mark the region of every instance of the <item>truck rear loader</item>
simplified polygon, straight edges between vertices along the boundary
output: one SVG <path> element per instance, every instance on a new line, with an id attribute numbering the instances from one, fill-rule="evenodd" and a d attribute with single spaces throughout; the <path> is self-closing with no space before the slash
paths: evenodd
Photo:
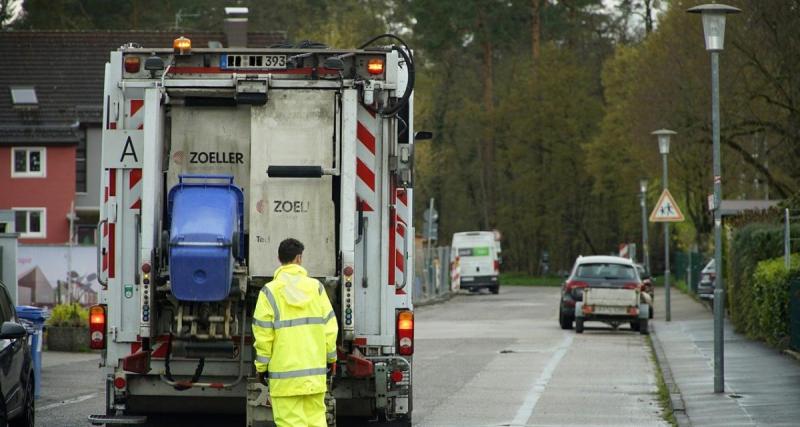
<path id="1" fill-rule="evenodd" d="M 106 413 L 88 417 L 95 424 L 141 424 L 149 414 L 161 412 L 245 413 L 249 388 L 252 408 L 261 392 L 254 378 L 251 322 L 257 295 L 278 266 L 277 245 L 290 236 L 305 243 L 304 268 L 324 285 L 339 320 L 338 362 L 329 397 L 329 425 L 335 423 L 335 413 L 411 424 L 414 336 L 411 292 L 414 230 L 412 226 L 414 135 L 413 108 L 414 64 L 411 50 L 399 38 L 385 34 L 356 49 L 198 47 L 182 36 L 170 47 L 143 47 L 130 43 L 111 53 L 105 69 L 100 236 L 98 268 L 103 289 L 90 321 L 91 347 L 102 350 Z M 249 426 L 269 421 L 248 413 Z M 377 40 L 392 40 L 392 45 L 376 45 Z"/>

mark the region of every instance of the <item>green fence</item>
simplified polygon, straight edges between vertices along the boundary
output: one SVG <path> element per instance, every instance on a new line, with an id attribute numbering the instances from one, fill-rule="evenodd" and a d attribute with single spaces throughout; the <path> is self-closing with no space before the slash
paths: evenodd
<path id="1" fill-rule="evenodd" d="M 677 279 L 682 279 L 687 281 L 691 288 L 692 292 L 697 292 L 697 285 L 700 279 L 701 272 L 706 262 L 700 252 L 676 252 L 674 255 L 674 268 L 672 271 L 672 275 Z"/>
<path id="2" fill-rule="evenodd" d="M 789 306 L 790 314 L 790 344 L 791 348 L 800 351 L 800 279 L 795 279 L 790 282 L 790 302 Z"/>

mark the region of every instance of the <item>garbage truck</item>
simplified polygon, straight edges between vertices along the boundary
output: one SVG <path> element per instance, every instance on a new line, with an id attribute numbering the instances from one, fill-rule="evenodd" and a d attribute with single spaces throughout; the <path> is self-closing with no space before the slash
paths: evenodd
<path id="1" fill-rule="evenodd" d="M 105 381 L 105 413 L 88 417 L 93 424 L 143 424 L 150 414 L 183 412 L 248 413 L 248 425 L 259 426 L 263 416 L 252 416 L 245 408 L 262 407 L 266 390 L 255 381 L 252 316 L 258 294 L 278 267 L 277 250 L 279 242 L 292 236 L 305 244 L 303 266 L 321 282 L 333 305 L 339 325 L 336 371 L 328 393 L 329 424 L 333 425 L 337 414 L 411 425 L 414 322 L 411 294 L 414 229 L 412 225 L 414 140 L 429 137 L 427 132 L 414 133 L 414 66 L 412 50 L 398 37 L 386 33 L 355 49 L 281 45 L 274 48 L 198 47 L 185 37 L 176 38 L 172 46 L 142 46 L 132 43 L 113 51 L 105 68 L 101 200 L 98 257 L 101 302 L 90 310 L 90 347 L 102 350 L 101 364 Z"/>

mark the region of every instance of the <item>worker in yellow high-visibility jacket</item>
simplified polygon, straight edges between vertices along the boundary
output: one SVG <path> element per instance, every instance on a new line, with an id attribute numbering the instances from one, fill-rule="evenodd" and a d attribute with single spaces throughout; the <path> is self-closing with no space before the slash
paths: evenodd
<path id="1" fill-rule="evenodd" d="M 327 376 L 333 372 L 336 356 L 337 320 L 323 285 L 318 280 L 308 277 L 307 271 L 301 266 L 304 247 L 297 239 L 286 239 L 279 244 L 278 257 L 281 265 L 274 273 L 273 280 L 265 285 L 259 294 L 253 317 L 254 346 L 256 354 L 254 364 L 261 380 L 268 383 L 274 419 L 278 427 L 327 427 L 324 398 L 327 387 Z"/>

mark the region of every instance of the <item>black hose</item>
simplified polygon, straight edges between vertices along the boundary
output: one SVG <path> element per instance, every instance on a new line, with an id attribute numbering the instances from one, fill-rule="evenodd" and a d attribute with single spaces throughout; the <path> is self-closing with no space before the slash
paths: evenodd
<path id="1" fill-rule="evenodd" d="M 165 356 L 165 360 L 164 364 L 165 368 L 165 377 L 171 382 L 175 383 L 174 388 L 179 391 L 182 391 L 191 388 L 191 384 L 198 382 L 204 369 L 204 357 L 200 358 L 194 374 L 188 384 L 175 381 L 171 373 L 170 363 L 172 344 L 172 334 L 168 334 L 167 349 Z"/>
<path id="2" fill-rule="evenodd" d="M 415 84 L 415 67 L 411 50 L 404 40 L 393 34 L 386 33 L 375 37 L 362 44 L 358 49 L 363 49 L 381 38 L 391 38 L 397 40 L 402 46 L 402 48 L 395 45 L 391 49 L 398 51 L 408 65 L 408 79 L 405 91 L 401 97 L 399 102 L 390 108 L 374 111 L 385 117 L 389 117 L 393 116 L 406 106 L 409 100 Z"/>

